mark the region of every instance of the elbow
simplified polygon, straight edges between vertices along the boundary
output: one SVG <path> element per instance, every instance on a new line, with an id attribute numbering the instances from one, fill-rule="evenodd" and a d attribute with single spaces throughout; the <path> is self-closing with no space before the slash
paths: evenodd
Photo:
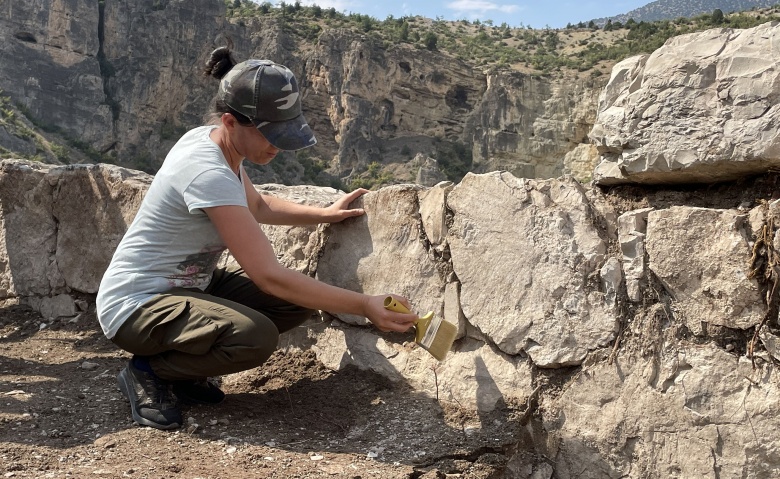
<path id="1" fill-rule="evenodd" d="M 248 274 L 257 287 L 265 293 L 283 299 L 288 299 L 290 289 L 289 284 L 289 275 L 291 271 L 280 264 L 276 264 L 271 267 L 264 268 L 263 271 L 256 274 Z"/>

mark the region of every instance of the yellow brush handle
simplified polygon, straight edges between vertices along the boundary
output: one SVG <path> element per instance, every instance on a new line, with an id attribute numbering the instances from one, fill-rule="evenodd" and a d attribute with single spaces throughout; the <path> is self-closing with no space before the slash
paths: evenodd
<path id="1" fill-rule="evenodd" d="M 404 305 L 394 298 L 389 296 L 384 299 L 384 305 L 385 309 L 396 312 L 403 313 L 410 313 L 410 310 L 404 306 Z"/>
<path id="2" fill-rule="evenodd" d="M 423 316 L 418 318 L 415 323 L 416 334 L 415 341 L 420 343 L 426 332 L 433 316 L 433 311 L 427 313 Z M 401 313 L 412 313 L 404 305 L 394 298 L 389 296 L 384 299 L 384 307 L 389 310 Z"/>

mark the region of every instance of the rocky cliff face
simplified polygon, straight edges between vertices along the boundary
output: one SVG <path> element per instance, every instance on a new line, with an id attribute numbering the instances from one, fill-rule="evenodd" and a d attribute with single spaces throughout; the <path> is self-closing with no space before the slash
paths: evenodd
<path id="1" fill-rule="evenodd" d="M 0 28 L 3 47 L 0 51 L 0 61 L 4 66 L 0 71 L 0 87 L 9 95 L 43 123 L 60 126 L 71 134 L 94 144 L 111 144 L 112 138 L 105 142 L 106 132 L 111 136 L 112 112 L 106 101 L 100 67 L 97 59 L 101 46 L 99 36 L 101 14 L 96 2 L 75 0 L 71 1 L 56 0 L 44 2 L 21 2 L 3 1 L 0 6 L 3 13 Z"/>
<path id="2" fill-rule="evenodd" d="M 314 44 L 304 42 L 272 19 L 245 19 L 235 23 L 226 21 L 223 1 L 215 0 L 163 0 L 121 1 L 46 0 L 34 3 L 6 0 L 0 3 L 1 62 L 14 67 L 0 71 L 0 88 L 36 120 L 115 158 L 115 163 L 154 170 L 174 141 L 185 130 L 201 123 L 217 84 L 199 77 L 198 68 L 212 49 L 232 37 L 238 58 L 265 57 L 289 65 L 300 78 L 307 115 L 321 141 L 312 154 L 328 162 L 335 175 L 346 178 L 373 162 L 399 165 L 392 171 L 398 180 L 413 180 L 417 173 L 413 158 L 420 152 L 443 163 L 458 161 L 478 172 L 507 169 L 522 177 L 554 177 L 566 172 L 585 179 L 590 149 L 579 150 L 583 161 L 564 161 L 564 157 L 584 142 L 595 117 L 596 99 L 604 81 L 573 82 L 530 77 L 516 73 L 486 73 L 445 54 L 401 45 L 387 47 L 365 36 L 342 30 L 326 30 Z M 277 172 L 266 172 L 263 180 L 301 181 Z M 19 151 L 18 139 L 8 138 L 1 146 L 11 151 Z"/>
<path id="3" fill-rule="evenodd" d="M 66 137 L 86 143 L 104 154 L 115 156 L 117 163 L 131 163 L 138 167 L 159 164 L 163 152 L 186 127 L 198 124 L 212 93 L 213 86 L 199 77 L 198 67 L 219 36 L 232 33 L 232 26 L 224 20 L 224 7 L 218 2 L 201 1 L 149 0 L 134 2 L 111 0 L 101 2 L 74 0 L 47 0 L 40 2 L 24 2 L 5 0 L 0 5 L 4 13 L 0 22 L 0 62 L 7 66 L 0 73 L 0 87 L 13 101 L 22 106 L 39 125 L 63 132 Z"/>

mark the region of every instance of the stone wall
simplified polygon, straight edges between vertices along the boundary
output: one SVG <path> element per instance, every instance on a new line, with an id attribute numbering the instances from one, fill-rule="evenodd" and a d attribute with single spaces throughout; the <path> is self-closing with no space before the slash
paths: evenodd
<path id="1" fill-rule="evenodd" d="M 776 320 L 764 327 L 756 356 L 746 357 L 745 343 L 766 313 L 765 285 L 748 274 L 757 232 L 780 214 L 780 202 L 723 209 L 683 205 L 622 211 L 598 189 L 588 189 L 571 179 L 527 180 L 496 172 L 468 176 L 459 184 L 442 183 L 433 187 L 398 185 L 366 194 L 359 202 L 367 214 L 335 225 L 311 227 L 263 227 L 285 265 L 335 285 L 375 294 L 391 291 L 408 296 L 419 313 L 431 311 L 458 326 L 459 336 L 445 361 L 438 362 L 406 336 L 380 333 L 362 318 L 324 312 L 321 319 L 289 336 L 286 346 L 313 349 L 322 363 L 336 371 L 352 364 L 407 383 L 427 395 L 485 412 L 508 405 L 536 404 L 522 455 L 532 451 L 554 460 L 557 477 L 665 477 L 679 470 L 684 478 L 717 470 L 722 474 L 743 471 L 760 476 L 776 457 L 779 444 L 771 432 L 778 427 L 777 374 L 768 351 L 774 351 Z M 131 220 L 152 177 L 110 165 L 50 167 L 14 160 L 0 162 L 0 215 L 0 293 L 4 299 L 29 303 L 48 319 L 76 315 L 94 293 L 115 246 Z M 262 191 L 303 202 L 324 204 L 341 194 L 329 188 L 264 185 Z"/>

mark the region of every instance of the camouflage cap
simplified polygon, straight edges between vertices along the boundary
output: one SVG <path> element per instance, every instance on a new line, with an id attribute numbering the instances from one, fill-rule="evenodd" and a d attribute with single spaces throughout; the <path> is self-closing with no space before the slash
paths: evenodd
<path id="1" fill-rule="evenodd" d="M 316 138 L 302 114 L 299 90 L 294 74 L 286 67 L 268 60 L 249 60 L 235 65 L 221 80 L 218 95 L 227 105 L 237 112 L 249 118 L 268 141 L 274 146 L 282 150 L 299 150 L 316 144 Z"/>

